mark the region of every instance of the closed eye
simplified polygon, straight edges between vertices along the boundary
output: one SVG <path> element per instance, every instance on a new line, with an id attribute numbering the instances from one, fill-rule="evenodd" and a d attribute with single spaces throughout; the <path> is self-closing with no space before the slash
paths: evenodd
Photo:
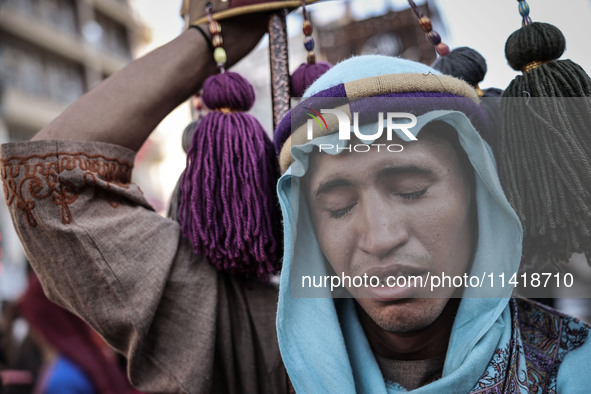
<path id="1" fill-rule="evenodd" d="M 423 196 L 427 193 L 428 189 L 429 188 L 425 188 L 425 189 L 419 191 L 408 193 L 402 193 L 398 194 L 398 195 L 407 200 L 413 200 L 421 198 Z"/>
<path id="2" fill-rule="evenodd" d="M 358 204 L 356 203 L 341 209 L 330 211 L 329 212 L 330 217 L 336 219 L 342 218 L 343 217 L 350 213 L 350 211 Z"/>

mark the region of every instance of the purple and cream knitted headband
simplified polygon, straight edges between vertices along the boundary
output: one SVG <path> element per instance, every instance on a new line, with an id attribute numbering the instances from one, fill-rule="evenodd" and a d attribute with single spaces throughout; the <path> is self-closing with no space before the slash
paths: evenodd
<path id="1" fill-rule="evenodd" d="M 336 84 L 318 92 L 305 99 L 285 115 L 276 129 L 274 139 L 275 148 L 279 155 L 281 171 L 285 172 L 292 162 L 290 150 L 292 146 L 303 144 L 307 142 L 306 113 L 317 102 L 321 101 L 325 103 L 328 98 L 336 98 L 330 101 L 334 107 L 349 115 L 353 112 L 358 112 L 370 105 L 375 105 L 375 101 L 369 104 L 366 99 L 374 97 L 389 97 L 398 98 L 395 110 L 400 111 L 411 112 L 417 115 L 434 110 L 457 110 L 465 113 L 473 123 L 477 130 L 486 127 L 486 116 L 478 104 L 478 95 L 474 88 L 465 82 L 452 77 L 433 73 L 412 73 L 405 73 L 378 75 Z M 313 127 L 313 138 L 333 133 L 338 127 L 337 120 L 332 117 L 326 117 L 326 127 Z M 330 69 L 327 74 L 331 73 Z"/>

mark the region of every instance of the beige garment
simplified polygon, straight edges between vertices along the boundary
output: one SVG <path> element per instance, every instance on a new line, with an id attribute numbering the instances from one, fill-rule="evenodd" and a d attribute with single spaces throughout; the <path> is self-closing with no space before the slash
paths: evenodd
<path id="1" fill-rule="evenodd" d="M 51 299 L 79 315 L 93 327 L 115 348 L 128 357 L 130 381 L 141 391 L 164 393 L 284 393 L 288 391 L 287 376 L 280 357 L 275 328 L 277 290 L 253 280 L 243 280 L 221 273 L 194 253 L 189 242 L 181 236 L 179 224 L 156 214 L 146 201 L 137 185 L 130 183 L 134 152 L 119 146 L 94 142 L 58 141 L 36 141 L 6 144 L 1 147 L 2 175 L 7 202 L 16 228 L 31 262 Z"/>
<path id="2" fill-rule="evenodd" d="M 376 354 L 376 360 L 385 379 L 398 384 L 408 390 L 415 390 L 436 380 L 441 378 L 445 359 L 445 355 L 436 358 L 420 360 L 399 360 L 389 359 Z"/>

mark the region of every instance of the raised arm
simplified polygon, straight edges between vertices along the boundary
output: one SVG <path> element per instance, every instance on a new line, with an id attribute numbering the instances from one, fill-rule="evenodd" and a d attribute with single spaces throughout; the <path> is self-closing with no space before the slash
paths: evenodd
<path id="1" fill-rule="evenodd" d="M 117 144 L 137 151 L 151 132 L 168 113 L 198 90 L 205 79 L 216 72 L 214 61 L 204 37 L 194 29 L 190 29 L 172 41 L 130 64 L 91 90 L 33 137 L 33 140 L 58 139 L 89 140 Z M 222 33 L 229 59 L 227 65 L 232 65 L 250 51 L 263 35 L 266 24 L 263 16 L 249 16 L 248 19 L 222 23 Z"/>
<path id="2" fill-rule="evenodd" d="M 206 78 L 217 71 L 206 41 L 198 31 L 191 29 L 169 43 L 127 66 L 90 91 L 34 137 L 38 141 L 9 143 L 0 146 L 0 161 L 5 192 L 9 210 L 28 257 L 50 299 L 80 316 L 128 359 L 128 372 L 131 382 L 143 392 L 190 393 L 229 391 L 224 387 L 237 387 L 236 392 L 243 392 L 240 384 L 257 378 L 251 392 L 271 392 L 270 387 L 284 387 L 287 379 L 281 364 L 274 334 L 275 289 L 255 281 L 245 284 L 243 279 L 221 274 L 201 256 L 194 254 L 191 242 L 182 236 L 179 223 L 164 218 L 154 212 L 137 185 L 130 183 L 134 157 L 136 151 L 164 116 L 198 89 Z M 227 65 L 234 63 L 254 47 L 266 29 L 265 17 L 249 15 L 247 20 L 221 24 L 228 60 Z M 240 341 L 234 341 L 236 329 L 240 331 Z M 219 371 L 220 365 L 228 366 L 224 373 Z"/>

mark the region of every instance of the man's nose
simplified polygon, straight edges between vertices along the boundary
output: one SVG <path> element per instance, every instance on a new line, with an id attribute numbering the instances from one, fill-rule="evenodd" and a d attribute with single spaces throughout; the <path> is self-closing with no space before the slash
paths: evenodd
<path id="1" fill-rule="evenodd" d="M 379 197 L 369 198 L 363 203 L 362 216 L 360 222 L 358 248 L 364 252 L 381 258 L 386 256 L 400 246 L 407 242 L 409 238 L 409 233 L 406 221 L 402 212 L 396 209 L 395 205 L 385 197 L 381 196 Z"/>

